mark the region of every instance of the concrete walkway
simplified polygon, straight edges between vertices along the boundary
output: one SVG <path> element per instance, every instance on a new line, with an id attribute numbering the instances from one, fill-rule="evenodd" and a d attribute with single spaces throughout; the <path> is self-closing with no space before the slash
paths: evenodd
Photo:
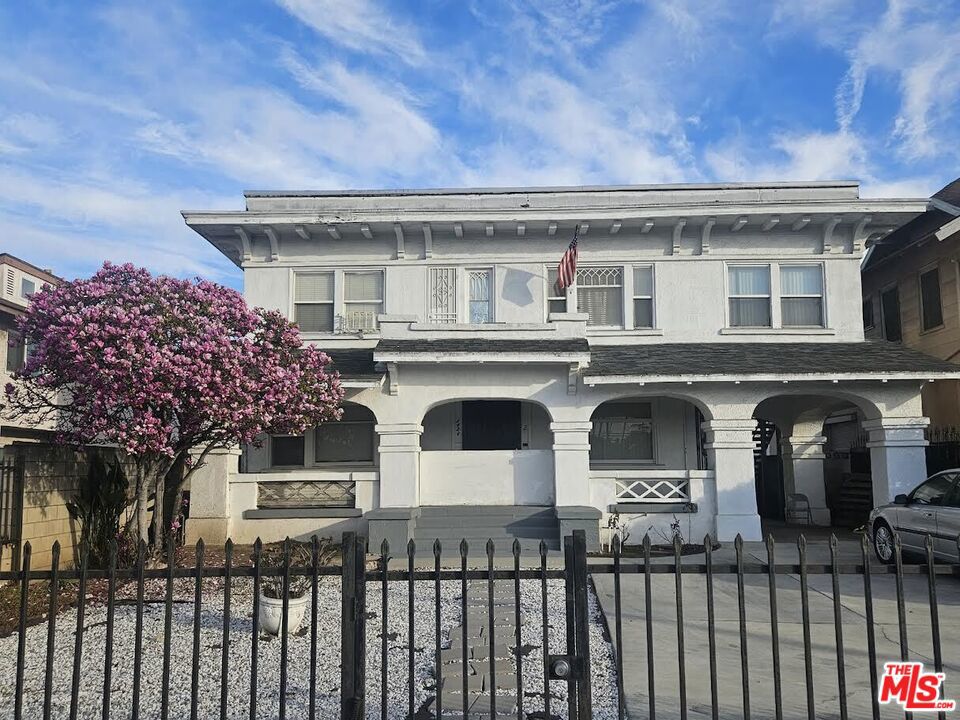
<path id="1" fill-rule="evenodd" d="M 809 595 L 813 685 L 817 718 L 840 718 L 833 596 L 830 575 L 809 575 Z M 675 579 L 673 575 L 652 576 L 652 608 L 656 711 L 658 718 L 680 718 Z M 777 593 L 783 718 L 807 718 L 807 708 L 799 575 L 777 576 Z M 764 574 L 745 577 L 750 706 L 754 718 L 774 717 L 773 666 L 768 579 Z M 683 577 L 683 623 L 688 717 L 710 718 L 711 704 L 705 576 L 689 574 Z M 722 718 L 743 718 L 743 703 L 736 575 L 719 574 L 714 577 L 719 709 Z M 864 718 L 872 716 L 862 575 L 845 575 L 840 578 L 841 611 L 849 718 Z M 649 709 L 646 624 L 643 575 L 623 575 L 622 584 L 623 657 L 627 711 L 632 718 L 647 718 Z M 957 577 L 937 575 L 941 642 L 947 698 L 960 699 L 960 581 Z M 930 611 L 926 575 L 907 575 L 904 582 L 910 658 L 933 666 Z M 900 658 L 895 582 L 893 575 L 874 575 L 873 582 L 877 665 Z M 613 578 L 607 573 L 592 576 L 611 631 L 615 632 Z M 848 535 L 839 545 L 841 562 L 861 562 L 859 539 Z M 826 542 L 811 540 L 808 544 L 808 562 L 829 563 L 829 547 Z M 797 549 L 787 536 L 777 544 L 776 562 L 797 563 Z M 745 562 L 766 562 L 766 549 L 760 542 L 745 544 Z M 714 552 L 715 563 L 732 563 L 734 552 L 731 542 Z M 898 705 L 882 707 L 882 717 L 903 717 Z M 682 562 L 701 563 L 704 555 L 685 556 Z"/>

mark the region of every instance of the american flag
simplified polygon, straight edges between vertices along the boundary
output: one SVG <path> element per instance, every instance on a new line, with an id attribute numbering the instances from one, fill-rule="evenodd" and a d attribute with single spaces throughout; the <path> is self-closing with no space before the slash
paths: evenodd
<path id="1" fill-rule="evenodd" d="M 575 283 L 578 254 L 578 245 L 579 225 L 577 225 L 575 231 L 574 237 L 567 250 L 564 254 L 558 266 L 558 279 L 557 284 L 560 291 L 564 290 Z"/>

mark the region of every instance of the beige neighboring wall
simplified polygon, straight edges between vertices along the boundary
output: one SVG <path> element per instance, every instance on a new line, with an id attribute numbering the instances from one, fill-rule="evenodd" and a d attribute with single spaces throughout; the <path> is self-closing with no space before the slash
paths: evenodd
<path id="1" fill-rule="evenodd" d="M 880 293 L 896 283 L 899 292 L 902 340 L 903 344 L 939 358 L 960 364 L 960 232 L 943 241 L 932 239 L 920 245 L 911 246 L 907 251 L 886 260 L 863 274 L 863 297 L 873 303 L 875 327 L 866 331 L 866 337 L 874 339 L 883 339 Z M 960 426 L 960 381 L 939 381 L 925 385 L 922 393 L 924 414 L 929 417 L 933 426 Z M 925 332 L 921 328 L 921 308 L 919 284 L 919 274 L 934 267 L 939 269 L 943 325 Z"/>
<path id="2" fill-rule="evenodd" d="M 30 541 L 32 548 L 31 568 L 50 569 L 53 542 L 60 540 L 61 548 L 61 568 L 74 565 L 80 529 L 77 523 L 71 520 L 65 504 L 76 494 L 79 480 L 86 472 L 86 462 L 83 453 L 68 448 L 38 443 L 8 445 L 3 452 L 9 456 L 21 454 L 23 458 L 24 480 L 22 542 Z M 6 545 L 0 565 L 4 571 L 10 569 L 11 551 Z"/>

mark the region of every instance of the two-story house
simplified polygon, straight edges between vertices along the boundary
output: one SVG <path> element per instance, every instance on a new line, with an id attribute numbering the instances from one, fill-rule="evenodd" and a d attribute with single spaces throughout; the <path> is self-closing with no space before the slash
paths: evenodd
<path id="1" fill-rule="evenodd" d="M 348 391 L 344 418 L 297 437 L 266 437 L 261 446 L 219 456 L 194 478 L 188 534 L 212 541 L 270 539 L 364 527 L 374 547 L 466 537 L 477 550 L 487 538 L 557 541 L 562 532 L 584 527 L 595 540 L 604 515 L 616 511 L 629 522 L 635 537 L 670 538 L 676 523 L 687 540 L 762 537 L 754 473 L 757 419 L 777 423 L 783 451 L 785 490 L 807 496 L 815 522 L 829 524 L 823 477 L 823 421 L 840 407 L 855 407 L 870 438 L 875 498 L 879 503 L 914 487 L 925 475 L 921 390 L 925 383 L 960 377 L 954 366 L 898 345 L 863 340 L 859 264 L 866 239 L 907 222 L 926 209 L 926 200 L 861 199 L 856 182 L 332 192 L 249 192 L 243 212 L 184 212 L 186 223 L 243 269 L 247 302 L 280 310 L 298 323 L 305 340 L 328 351 Z M 555 268 L 580 225 L 576 283 L 558 291 Z"/>
<path id="2" fill-rule="evenodd" d="M 870 246 L 862 266 L 863 312 L 866 337 L 900 343 L 953 363 L 960 363 L 960 214 L 960 178 L 934 194 L 924 212 Z M 928 385 L 923 392 L 923 409 L 934 427 L 960 427 L 960 381 Z"/>

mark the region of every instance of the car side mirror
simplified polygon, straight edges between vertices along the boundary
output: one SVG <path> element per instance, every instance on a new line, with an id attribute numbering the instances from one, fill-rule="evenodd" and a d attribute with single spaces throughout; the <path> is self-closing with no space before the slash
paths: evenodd
<path id="1" fill-rule="evenodd" d="M 897 505 L 901 505 L 905 506 L 909 504 L 909 497 L 905 494 L 897 494 L 892 502 Z"/>

